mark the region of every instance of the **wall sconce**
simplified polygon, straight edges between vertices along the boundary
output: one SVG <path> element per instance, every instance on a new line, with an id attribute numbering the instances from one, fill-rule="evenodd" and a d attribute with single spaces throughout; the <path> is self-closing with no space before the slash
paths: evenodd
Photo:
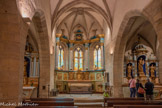
<path id="1" fill-rule="evenodd" d="M 29 25 L 30 25 L 31 21 L 29 17 L 25 17 L 23 18 L 24 22 L 25 22 Z"/>
<path id="2" fill-rule="evenodd" d="M 111 48 L 110 53 L 110 55 L 113 55 L 113 50 Z"/>

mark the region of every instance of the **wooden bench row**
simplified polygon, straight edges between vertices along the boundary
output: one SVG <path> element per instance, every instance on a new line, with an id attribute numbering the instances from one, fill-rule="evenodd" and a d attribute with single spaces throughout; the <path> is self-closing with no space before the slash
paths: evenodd
<path id="1" fill-rule="evenodd" d="M 34 104 L 38 106 L 74 106 L 74 101 L 28 101 L 30 102 L 25 102 L 22 104 Z"/>
<path id="2" fill-rule="evenodd" d="M 31 98 L 27 100 L 34 101 L 74 101 L 74 99 L 72 98 Z"/>
<path id="3" fill-rule="evenodd" d="M 76 106 L 18 106 L 20 107 L 15 107 L 18 108 L 79 108 Z"/>
<path id="4" fill-rule="evenodd" d="M 112 107 L 117 108 L 162 108 L 162 105 L 115 105 Z"/>
<path id="5" fill-rule="evenodd" d="M 74 99 L 70 98 L 30 98 L 32 99 L 24 100 L 23 102 L 23 106 L 19 106 L 15 108 L 77 108 L 77 106 L 74 106 Z"/>
<path id="6" fill-rule="evenodd" d="M 112 100 L 107 102 L 108 106 L 107 104 L 108 107 L 113 107 L 115 105 L 162 105 L 162 102 L 154 101 L 150 102 L 142 100 L 129 100 L 123 101 L 125 100 L 113 101 Z"/>
<path id="7" fill-rule="evenodd" d="M 104 98 L 104 108 L 106 103 L 107 103 L 107 101 L 111 100 L 115 101 L 124 100 L 144 100 L 144 98 Z"/>

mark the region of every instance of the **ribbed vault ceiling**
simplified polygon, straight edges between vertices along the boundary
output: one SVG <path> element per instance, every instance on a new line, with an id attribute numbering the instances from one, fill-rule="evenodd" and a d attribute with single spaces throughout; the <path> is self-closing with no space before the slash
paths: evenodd
<path id="1" fill-rule="evenodd" d="M 115 5 L 115 1 L 117 0 L 111 0 L 112 3 L 110 3 L 110 0 L 51 0 L 51 8 L 52 20 L 52 24 L 55 25 L 56 29 L 56 33 L 61 33 L 68 37 L 69 39 L 73 39 L 74 33 L 76 31 L 79 29 L 84 32 L 84 37 L 82 37 L 86 40 L 89 39 L 96 34 L 100 34 L 104 33 L 105 27 L 106 24 L 109 28 L 111 25 L 111 11 L 113 11 L 113 9 L 109 9 L 109 6 L 110 4 Z M 114 8 L 112 5 L 111 8 Z M 53 27 L 54 29 L 54 26 Z"/>

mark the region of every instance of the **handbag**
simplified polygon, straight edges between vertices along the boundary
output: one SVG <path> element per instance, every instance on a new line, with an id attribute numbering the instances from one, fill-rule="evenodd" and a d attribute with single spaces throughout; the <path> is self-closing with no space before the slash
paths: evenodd
<path id="1" fill-rule="evenodd" d="M 145 90 L 143 88 L 139 87 L 138 89 L 138 93 L 143 94 L 145 93 Z"/>

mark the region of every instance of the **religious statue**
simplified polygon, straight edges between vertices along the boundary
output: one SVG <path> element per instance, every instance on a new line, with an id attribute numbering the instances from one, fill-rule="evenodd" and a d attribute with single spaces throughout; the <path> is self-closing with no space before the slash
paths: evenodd
<path id="1" fill-rule="evenodd" d="M 155 64 L 151 64 L 150 69 L 150 77 L 151 79 L 155 79 L 156 75 L 155 77 L 155 68 L 157 68 L 153 65 Z"/>
<path id="2" fill-rule="evenodd" d="M 145 76 L 143 68 L 144 64 L 144 62 L 143 58 L 140 58 L 138 61 L 138 71 L 139 77 L 141 77 Z"/>
<path id="3" fill-rule="evenodd" d="M 130 62 L 127 66 L 127 75 L 126 75 L 129 80 L 132 76 L 132 64 Z"/>
<path id="4" fill-rule="evenodd" d="M 94 70 L 95 70 L 99 69 L 97 67 L 97 65 L 95 65 Z"/>
<path id="5" fill-rule="evenodd" d="M 27 65 L 28 63 L 25 59 L 24 62 L 24 75 L 23 84 L 26 85 L 28 84 L 27 71 Z"/>

